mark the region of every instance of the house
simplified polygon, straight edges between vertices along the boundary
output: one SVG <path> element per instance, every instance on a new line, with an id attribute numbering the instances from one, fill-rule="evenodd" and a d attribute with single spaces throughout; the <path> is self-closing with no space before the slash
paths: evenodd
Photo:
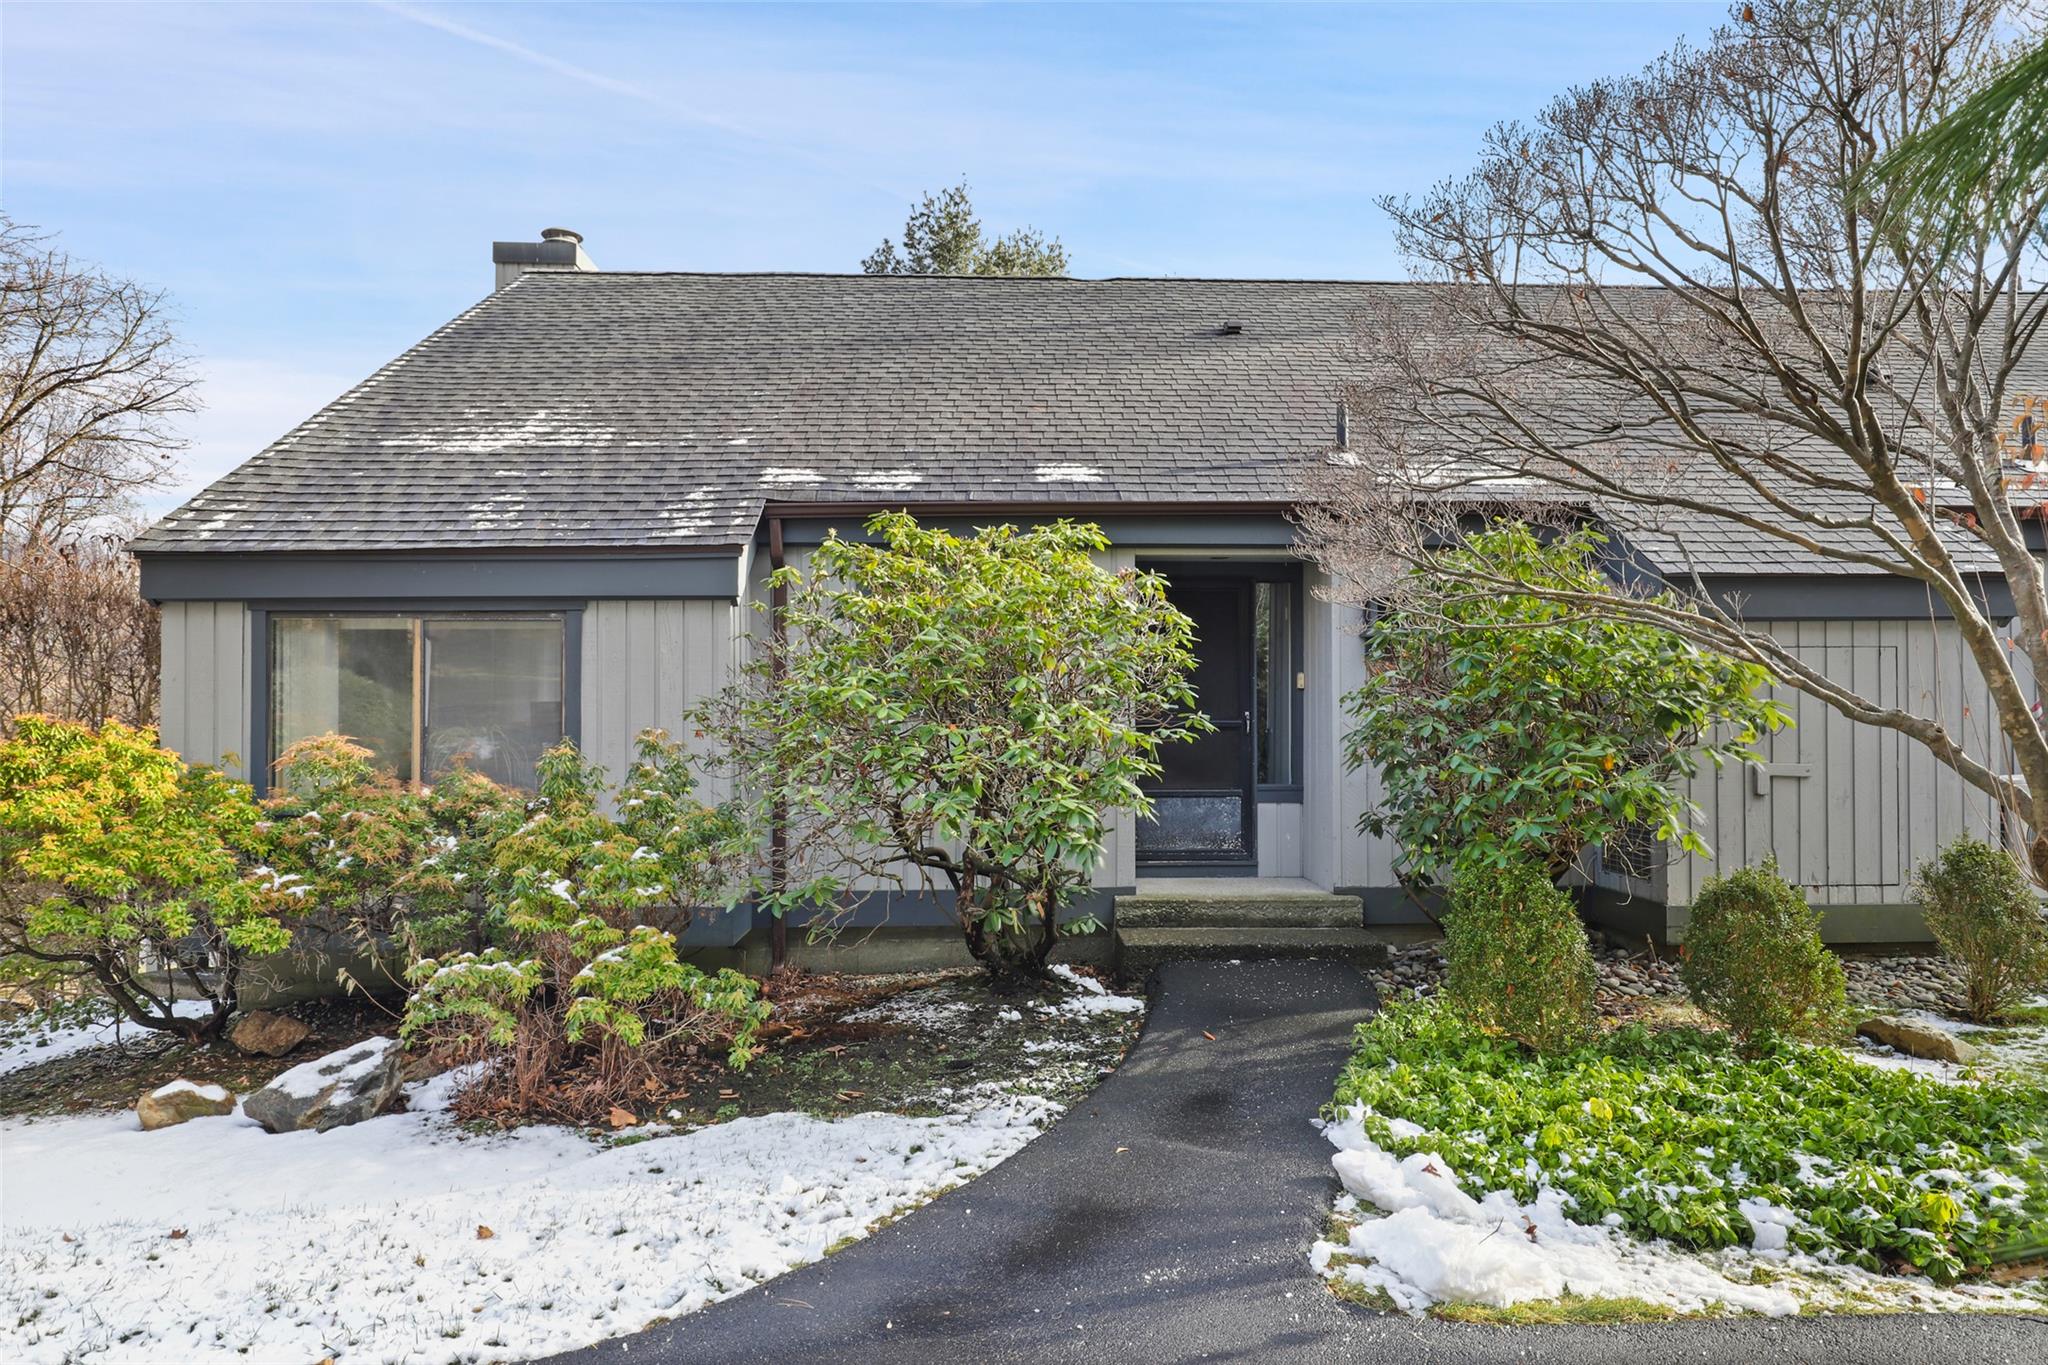
<path id="1" fill-rule="evenodd" d="M 1333 446 L 1352 317 L 1408 285 L 1319 281 L 998 279 L 596 271 L 574 233 L 551 228 L 538 243 L 496 244 L 497 289 L 152 528 L 136 542 L 145 594 L 163 606 L 163 737 L 190 760 L 233 764 L 260 787 L 273 758 L 297 737 L 334 729 L 359 737 L 406 778 L 430 779 L 461 754 L 501 781 L 526 781 L 539 752 L 565 734 L 616 773 L 643 727 L 668 727 L 726 681 L 759 618 L 769 569 L 887 506 L 962 526 L 1068 515 L 1101 523 L 1117 564 L 1159 569 L 1200 631 L 1199 691 L 1218 733 L 1167 754 L 1156 820 L 1118 823 L 1095 885 L 1096 909 L 1166 878 L 1239 878 L 1232 890 L 1288 888 L 1359 898 L 1367 926 L 1414 922 L 1387 844 L 1357 832 L 1376 780 L 1339 760 L 1340 698 L 1363 679 L 1360 613 L 1326 599 L 1322 572 L 1296 555 L 1289 511 L 1301 464 Z M 1911 868 L 1961 832 L 1996 836 L 1997 812 L 1918 748 L 1794 695 L 1798 726 L 1771 739 L 1763 767 L 1703 775 L 1693 786 L 1720 865 L 1742 866 L 1772 854 L 1810 893 L 1836 940 L 1893 941 L 1924 937 L 1906 890 Z M 1787 561 L 1726 537 L 1694 546 L 1693 566 L 1805 653 L 1886 701 L 1935 709 L 1982 747 L 1990 710 L 1967 654 L 1915 584 Z M 1611 847 L 1589 869 L 1597 913 L 1627 932 L 1682 938 L 1687 906 L 1712 865 Z M 889 890 L 862 908 L 894 925 L 940 922 L 928 898 Z M 718 930 L 729 940 L 749 930 L 743 913 Z"/>

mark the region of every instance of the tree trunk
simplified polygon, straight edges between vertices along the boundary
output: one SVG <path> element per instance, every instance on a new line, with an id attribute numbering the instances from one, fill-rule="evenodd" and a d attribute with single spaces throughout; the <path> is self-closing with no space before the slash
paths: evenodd
<path id="1" fill-rule="evenodd" d="M 1056 940 L 1043 921 L 1027 913 L 1021 917 L 1021 928 L 992 933 L 982 928 L 983 915 L 995 906 L 972 901 L 962 905 L 961 920 L 968 951 L 1000 990 L 1036 989 L 1054 979 L 1047 961 Z"/>

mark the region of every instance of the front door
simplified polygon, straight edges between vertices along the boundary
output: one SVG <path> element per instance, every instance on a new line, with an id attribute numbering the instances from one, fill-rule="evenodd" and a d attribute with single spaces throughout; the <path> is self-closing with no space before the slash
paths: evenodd
<path id="1" fill-rule="evenodd" d="M 1194 623 L 1196 664 L 1192 678 L 1199 706 L 1216 728 L 1195 740 L 1161 746 L 1161 777 L 1145 787 L 1155 804 L 1154 818 L 1137 822 L 1137 859 L 1148 864 L 1183 864 L 1220 872 L 1254 872 L 1257 860 L 1252 661 L 1253 582 L 1245 578 L 1189 576 L 1169 582 L 1168 597 Z"/>

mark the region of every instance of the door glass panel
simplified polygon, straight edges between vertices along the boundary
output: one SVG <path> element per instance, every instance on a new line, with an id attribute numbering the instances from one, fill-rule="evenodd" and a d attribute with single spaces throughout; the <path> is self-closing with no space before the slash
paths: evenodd
<path id="1" fill-rule="evenodd" d="M 1260 582 L 1255 585 L 1253 636 L 1255 704 L 1254 709 L 1258 746 L 1258 783 L 1272 785 L 1293 785 L 1297 780 L 1294 768 L 1294 671 L 1293 588 L 1288 582 Z"/>
<path id="2" fill-rule="evenodd" d="M 372 751 L 380 765 L 402 780 L 413 778 L 413 621 L 404 617 L 332 617 L 282 616 L 273 618 L 272 741 L 272 760 L 300 739 L 332 732 L 345 735 Z"/>
<path id="3" fill-rule="evenodd" d="M 1154 794 L 1154 819 L 1140 824 L 1139 853 L 1160 858 L 1171 856 L 1195 861 L 1205 859 L 1234 860 L 1251 856 L 1244 835 L 1244 797 L 1238 792 L 1207 794 L 1162 792 Z"/>
<path id="4" fill-rule="evenodd" d="M 560 619 L 441 619 L 425 621 L 426 681 L 425 705 L 427 777 L 430 781 L 460 761 L 502 785 L 531 788 L 539 756 L 563 737 L 563 628 Z"/>

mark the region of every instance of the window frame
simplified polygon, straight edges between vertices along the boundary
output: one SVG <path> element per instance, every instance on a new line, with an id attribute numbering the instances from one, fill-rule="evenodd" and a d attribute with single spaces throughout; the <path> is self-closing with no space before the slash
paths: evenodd
<path id="1" fill-rule="evenodd" d="M 251 643 L 250 655 L 249 778 L 257 798 L 268 796 L 274 763 L 272 725 L 274 650 L 273 617 L 357 617 L 400 616 L 421 619 L 532 619 L 543 616 L 560 618 L 563 637 L 562 681 L 563 737 L 582 746 L 582 618 L 588 602 L 541 599 L 497 602 L 385 599 L 351 599 L 347 600 L 271 601 L 250 605 Z"/>

